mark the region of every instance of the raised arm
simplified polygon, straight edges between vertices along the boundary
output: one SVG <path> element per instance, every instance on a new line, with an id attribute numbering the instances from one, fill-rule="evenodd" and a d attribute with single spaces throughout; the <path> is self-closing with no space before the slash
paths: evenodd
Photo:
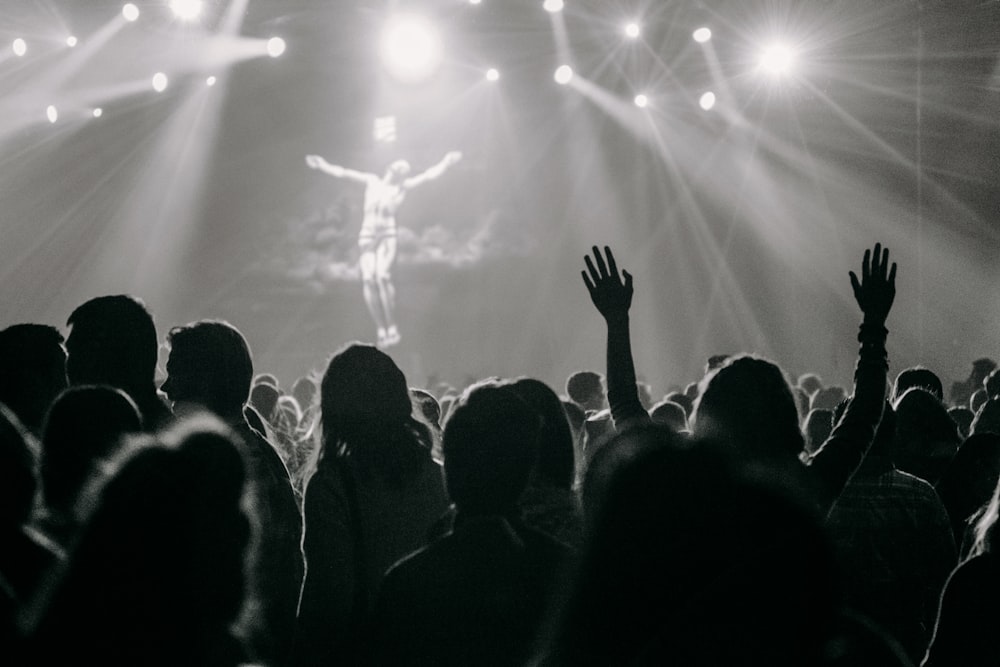
<path id="1" fill-rule="evenodd" d="M 610 248 L 604 247 L 604 258 L 598 247 L 593 246 L 593 261 L 589 255 L 584 258 L 588 270 L 581 272 L 593 303 L 607 324 L 607 368 L 608 398 L 616 430 L 620 433 L 629 428 L 649 422 L 649 416 L 639 401 L 630 337 L 629 311 L 633 293 L 632 276 L 625 270 L 619 278 L 617 265 Z"/>
<path id="2" fill-rule="evenodd" d="M 410 189 L 440 177 L 450 167 L 462 159 L 462 153 L 457 151 L 451 151 L 445 155 L 441 161 L 420 174 L 406 179 L 403 183 L 404 188 Z"/>
<path id="3" fill-rule="evenodd" d="M 814 454 L 808 464 L 814 469 L 822 511 L 828 511 L 864 457 L 873 439 L 881 418 L 885 399 L 888 364 L 885 342 L 888 332 L 884 325 L 895 298 L 896 263 L 889 265 L 889 251 L 877 243 L 872 251 L 866 250 L 863 258 L 861 279 L 852 270 L 850 278 L 855 298 L 863 314 L 863 318 L 858 335 L 860 346 L 855 373 L 853 394 L 845 414 L 823 446 Z"/>
<path id="4" fill-rule="evenodd" d="M 321 171 L 335 177 L 347 179 L 367 184 L 372 179 L 377 177 L 373 174 L 354 170 L 331 164 L 322 157 L 318 155 L 307 155 L 305 159 L 307 167 Z"/>

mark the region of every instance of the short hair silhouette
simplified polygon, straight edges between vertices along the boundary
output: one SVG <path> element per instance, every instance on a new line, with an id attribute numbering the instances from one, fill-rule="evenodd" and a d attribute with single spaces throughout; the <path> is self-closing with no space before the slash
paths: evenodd
<path id="1" fill-rule="evenodd" d="M 586 409 L 599 409 L 599 407 L 590 407 L 598 403 L 603 402 L 605 394 L 603 375 L 593 371 L 576 371 L 569 376 L 566 383 L 566 392 L 569 398 Z"/>
<path id="2" fill-rule="evenodd" d="M 662 424 L 670 427 L 676 432 L 688 431 L 687 414 L 682 406 L 675 402 L 670 400 L 663 400 L 656 404 L 650 411 L 650 417 L 654 423 Z"/>
<path id="3" fill-rule="evenodd" d="M 934 485 L 958 449 L 960 442 L 957 426 L 948 414 L 942 402 L 929 392 L 920 388 L 910 388 L 893 405 L 896 415 L 896 434 L 895 461 L 898 468 L 923 479 Z"/>
<path id="4" fill-rule="evenodd" d="M 70 516 L 78 496 L 97 465 L 116 451 L 123 435 L 141 431 L 141 417 L 133 401 L 123 391 L 107 386 L 84 385 L 70 388 L 57 398 L 47 416 L 42 437 L 41 475 L 45 502 L 49 509 Z"/>
<path id="5" fill-rule="evenodd" d="M 46 410 L 58 394 L 67 387 L 66 370 L 66 354 L 61 333 L 54 327 L 40 324 L 17 324 L 0 331 L 0 401 L 16 414 L 21 423 L 36 435 L 40 432 Z"/>
<path id="6" fill-rule="evenodd" d="M 891 394 L 893 403 L 909 389 L 915 387 L 924 389 L 933 395 L 940 401 L 944 399 L 943 388 L 940 378 L 926 367 L 916 366 L 901 371 L 896 377 Z"/>
<path id="7" fill-rule="evenodd" d="M 220 415 L 227 415 L 242 411 L 249 398 L 253 372 L 253 364 L 249 346 L 241 332 L 226 321 L 203 320 L 169 330 L 167 338 L 170 354 L 167 364 L 168 377 L 162 388 L 171 400 L 194 401 Z"/>
<path id="8" fill-rule="evenodd" d="M 539 447 L 535 469 L 538 480 L 560 488 L 570 489 L 574 483 L 575 469 L 575 460 L 572 435 L 566 415 L 558 396 L 544 383 L 534 378 L 520 378 L 507 385 L 537 413 L 540 420 L 540 426 L 537 440 Z"/>
<path id="9" fill-rule="evenodd" d="M 445 481 L 448 493 L 459 512 L 471 514 L 506 514 L 515 511 L 519 497 L 526 487 L 536 454 L 540 423 L 538 416 L 511 388 L 497 385 L 481 385 L 472 388 L 464 395 L 446 423 L 443 440 Z"/>
<path id="10" fill-rule="evenodd" d="M 152 316 L 140 299 L 127 295 L 112 295 L 94 298 L 77 307 L 68 318 L 67 323 L 72 328 L 66 343 L 68 355 L 67 374 L 71 384 L 107 384 L 128 390 L 138 384 L 152 382 L 155 373 L 158 351 L 158 341 Z"/>

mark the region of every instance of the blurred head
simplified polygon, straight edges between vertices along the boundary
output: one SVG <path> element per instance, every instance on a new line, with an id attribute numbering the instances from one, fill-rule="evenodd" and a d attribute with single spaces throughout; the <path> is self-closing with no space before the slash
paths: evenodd
<path id="1" fill-rule="evenodd" d="M 459 511 L 466 514 L 493 514 L 508 515 L 516 512 L 517 503 L 527 484 L 536 459 L 541 423 L 537 413 L 509 386 L 487 384 L 474 387 L 467 391 L 454 409 L 445 426 L 443 440 L 445 480 L 449 495 Z"/>
<path id="2" fill-rule="evenodd" d="M 127 391 L 143 388 L 152 384 L 155 374 L 158 350 L 157 336 L 152 317 L 142 301 L 127 295 L 115 295 L 93 298 L 74 310 L 66 323 L 72 328 L 66 341 L 67 359 L 67 375 L 70 384 L 105 384 L 121 388 Z"/>
<path id="3" fill-rule="evenodd" d="M 579 405 L 585 410 L 600 410 L 606 407 L 606 396 L 604 386 L 604 379 L 602 375 L 592 371 L 578 371 L 569 376 L 566 385 L 566 392 L 570 399 Z"/>
<path id="4" fill-rule="evenodd" d="M 812 373 L 807 373 L 800 376 L 797 382 L 797 386 L 807 393 L 810 397 L 823 386 L 821 378 L 817 375 Z"/>
<path id="5" fill-rule="evenodd" d="M 742 356 L 731 359 L 716 372 L 706 377 L 693 421 L 693 433 L 701 439 L 733 449 L 732 455 L 756 460 L 797 457 L 804 448 L 804 439 L 800 431 L 798 411 L 792 391 L 779 367 L 769 361 L 751 356 Z"/>
<path id="6" fill-rule="evenodd" d="M 908 390 L 915 387 L 923 389 L 936 397 L 939 401 L 943 401 L 943 388 L 940 378 L 927 368 L 917 366 L 906 369 L 897 376 L 892 389 L 891 399 L 894 403 Z"/>
<path id="7" fill-rule="evenodd" d="M 686 432 L 688 429 L 687 416 L 684 408 L 680 405 L 672 401 L 665 400 L 655 404 L 650 412 L 650 417 L 654 423 L 661 424 L 669 427 L 676 432 Z"/>
<path id="8" fill-rule="evenodd" d="M 957 426 L 948 414 L 942 402 L 930 393 L 920 388 L 911 388 L 895 403 L 896 427 L 895 462 L 900 469 L 934 484 L 956 452 L 960 442 Z"/>
<path id="9" fill-rule="evenodd" d="M 166 367 L 168 376 L 161 389 L 175 405 L 184 404 L 203 407 L 225 417 L 241 415 L 249 396 L 253 373 L 252 360 L 248 344 L 242 334 L 228 322 L 204 320 L 171 329 L 167 337 L 170 353 Z"/>
<path id="10" fill-rule="evenodd" d="M 46 505 L 52 510 L 69 516 L 84 484 L 98 465 L 116 451 L 123 436 L 141 431 L 142 425 L 138 409 L 130 398 L 120 390 L 105 386 L 82 385 L 68 389 L 53 404 L 46 418 L 42 441 L 41 474 Z"/>
<path id="11" fill-rule="evenodd" d="M 575 460 L 572 434 L 560 400 L 553 390 L 541 381 L 530 378 L 521 378 L 507 385 L 535 411 L 540 421 L 540 428 L 537 441 L 539 447 L 535 470 L 535 482 L 564 489 L 570 489 L 574 483 L 575 471 Z"/>

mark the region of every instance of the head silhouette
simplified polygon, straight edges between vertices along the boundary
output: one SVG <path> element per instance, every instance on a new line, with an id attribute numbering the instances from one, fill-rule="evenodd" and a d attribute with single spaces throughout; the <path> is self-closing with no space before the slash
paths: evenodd
<path id="1" fill-rule="evenodd" d="M 122 437 L 141 430 L 141 418 L 133 401 L 122 391 L 106 386 L 84 385 L 70 388 L 57 398 L 47 416 L 42 439 L 41 473 L 45 502 L 49 509 L 67 516 L 72 514 L 73 506 L 83 486 L 99 463 L 113 454 L 117 449 Z"/>
<path id="2" fill-rule="evenodd" d="M 515 513 L 518 501 L 527 484 L 536 459 L 541 423 L 537 413 L 509 386 L 486 384 L 469 389 L 454 409 L 445 426 L 443 441 L 445 481 L 449 495 L 460 513 L 479 515 L 493 514 L 508 515 Z"/>
<path id="3" fill-rule="evenodd" d="M 242 418 L 243 407 L 248 401 L 253 374 L 253 366 L 249 346 L 241 333 L 228 322 L 204 320 L 170 330 L 167 340 L 170 350 L 167 366 L 168 376 L 161 389 L 174 404 L 188 404 L 200 406 L 226 418 L 237 417 Z"/>
<path id="4" fill-rule="evenodd" d="M 586 410 L 600 410 L 606 407 L 606 396 L 604 386 L 604 380 L 601 374 L 591 371 L 579 371 L 570 375 L 566 384 L 566 393 L 570 399 Z"/>
<path id="5" fill-rule="evenodd" d="M 128 295 L 114 295 L 91 299 L 74 310 L 67 321 L 71 331 L 66 341 L 67 357 L 67 373 L 70 384 L 106 384 L 123 389 L 127 392 L 137 389 L 144 389 L 153 382 L 158 352 L 157 336 L 152 317 L 142 302 Z"/>
<path id="6" fill-rule="evenodd" d="M 797 456 L 804 448 L 804 440 L 799 427 L 798 409 L 790 387 L 779 367 L 769 361 L 751 356 L 733 357 L 714 373 L 707 377 L 696 408 L 693 431 L 701 439 L 732 448 L 735 456 L 757 460 L 786 459 Z"/>
<path id="7" fill-rule="evenodd" d="M 67 386 L 66 373 L 66 354 L 63 344 L 63 337 L 55 327 L 37 324 L 17 324 L 0 331 L 0 401 L 16 414 L 23 425 L 37 435 L 40 431 L 45 412 L 58 394 Z"/>
<path id="8" fill-rule="evenodd" d="M 891 394 L 891 401 L 896 401 L 908 390 L 915 387 L 923 389 L 936 397 L 939 401 L 943 401 L 943 388 L 940 378 L 927 368 L 917 366 L 905 369 L 897 375 Z"/>
<path id="9" fill-rule="evenodd" d="M 687 415 L 683 407 L 679 404 L 670 400 L 663 400 L 654 405 L 650 412 L 650 416 L 653 422 L 667 426 L 676 432 L 684 432 L 688 431 Z"/>
<path id="10" fill-rule="evenodd" d="M 575 475 L 575 466 L 573 438 L 566 415 L 560 400 L 553 390 L 541 381 L 530 378 L 520 378 L 507 385 L 536 412 L 540 421 L 540 429 L 538 437 L 539 448 L 535 471 L 535 482 L 567 489 L 572 487 Z"/>
<path id="11" fill-rule="evenodd" d="M 928 391 L 918 388 L 910 388 L 895 402 L 896 427 L 895 462 L 900 469 L 934 484 L 957 451 L 960 441 L 957 426 L 940 400 Z"/>

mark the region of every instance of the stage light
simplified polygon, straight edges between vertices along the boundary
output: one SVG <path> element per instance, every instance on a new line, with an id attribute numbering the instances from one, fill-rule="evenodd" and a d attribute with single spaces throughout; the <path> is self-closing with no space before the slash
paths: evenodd
<path id="1" fill-rule="evenodd" d="M 705 43 L 709 41 L 712 37 L 712 33 L 710 29 L 706 27 L 700 27 L 693 32 L 692 36 L 695 41 L 701 43 Z"/>
<path id="2" fill-rule="evenodd" d="M 66 38 L 66 45 L 71 48 L 75 47 L 78 43 L 77 37 L 71 35 Z"/>
<path id="3" fill-rule="evenodd" d="M 649 102 L 648 96 L 644 94 L 638 94 L 634 99 L 635 105 L 640 108 L 645 108 L 648 106 Z"/>
<path id="4" fill-rule="evenodd" d="M 555 13 L 560 11 L 564 8 L 564 4 L 563 0 L 544 0 L 543 7 L 547 12 L 551 13 Z"/>
<path id="5" fill-rule="evenodd" d="M 12 44 L 12 49 L 14 54 L 18 57 L 22 57 L 26 54 L 27 50 L 27 45 L 24 39 L 20 38 L 16 38 Z"/>
<path id="6" fill-rule="evenodd" d="M 93 109 L 92 114 L 94 118 L 98 118 L 102 117 L 103 113 L 103 109 L 101 108 L 97 108 Z"/>
<path id="7" fill-rule="evenodd" d="M 206 80 L 206 85 L 210 87 L 214 86 L 217 82 L 217 78 L 214 76 L 209 76 Z"/>
<path id="8" fill-rule="evenodd" d="M 571 81 L 574 75 L 572 68 L 567 65 L 562 65 L 555 70 L 554 79 L 559 85 L 566 85 Z"/>
<path id="9" fill-rule="evenodd" d="M 266 46 L 268 55 L 273 58 L 276 58 L 282 55 L 286 49 L 286 43 L 281 37 L 272 37 L 267 42 Z"/>
<path id="10" fill-rule="evenodd" d="M 627 24 L 624 28 L 625 35 L 631 39 L 635 39 L 639 37 L 641 30 L 640 26 L 637 23 L 633 22 Z"/>
<path id="11" fill-rule="evenodd" d="M 702 109 L 706 111 L 711 110 L 714 106 L 716 102 L 716 96 L 712 91 L 703 93 L 699 99 L 699 105 Z"/>
<path id="12" fill-rule="evenodd" d="M 763 50 L 760 56 L 759 63 L 759 68 L 766 73 L 773 76 L 779 76 L 787 74 L 794 68 L 796 56 L 795 52 L 791 48 L 784 44 L 780 43 L 774 43 Z"/>
<path id="13" fill-rule="evenodd" d="M 58 112 L 57 108 L 53 105 L 49 105 L 46 110 L 46 115 L 49 122 L 53 124 L 57 122 L 58 118 Z"/>
<path id="14" fill-rule="evenodd" d="M 439 67 L 442 57 L 441 41 L 437 31 L 431 23 L 418 15 L 397 15 L 389 20 L 382 34 L 381 53 L 385 66 L 393 76 L 405 82 L 414 83 L 430 77 Z"/>
<path id="15" fill-rule="evenodd" d="M 157 92 L 163 92 L 167 88 L 168 84 L 168 79 L 166 75 L 161 72 L 157 72 L 152 78 L 152 85 L 153 89 Z"/>
<path id="16" fill-rule="evenodd" d="M 491 82 L 499 81 L 500 75 L 498 70 L 494 68 L 491 68 L 486 71 L 486 79 Z"/>
<path id="17" fill-rule="evenodd" d="M 469 3 L 473 5 L 477 5 L 481 4 L 481 0 L 469 0 Z"/>
<path id="18" fill-rule="evenodd" d="M 178 19 L 185 21 L 192 21 L 198 18 L 202 11 L 203 5 L 202 0 L 171 0 L 170 4 L 170 8 Z"/>
<path id="19" fill-rule="evenodd" d="M 128 3 L 123 6 L 122 11 L 122 15 L 126 21 L 133 22 L 137 20 L 140 13 L 138 7 L 132 3 Z"/>

